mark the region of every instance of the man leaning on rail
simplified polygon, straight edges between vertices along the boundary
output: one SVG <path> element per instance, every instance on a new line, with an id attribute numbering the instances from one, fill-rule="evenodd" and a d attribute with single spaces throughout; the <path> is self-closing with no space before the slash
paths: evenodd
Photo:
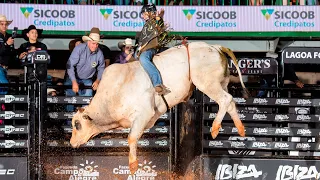
<path id="1" fill-rule="evenodd" d="M 104 56 L 102 52 L 98 47 L 100 40 L 100 30 L 97 28 L 92 28 L 89 36 L 83 36 L 82 39 L 85 42 L 75 47 L 71 54 L 67 63 L 67 72 L 65 77 L 65 81 L 64 85 L 72 85 L 72 90 L 67 88 L 66 92 L 66 96 L 75 96 L 77 92 L 81 96 L 93 96 L 93 90 L 97 89 L 101 79 L 105 66 Z M 92 89 L 79 89 L 79 85 L 92 86 Z M 74 111 L 73 106 L 67 105 L 67 111 Z M 93 77 L 97 71 L 97 78 L 93 83 Z"/>

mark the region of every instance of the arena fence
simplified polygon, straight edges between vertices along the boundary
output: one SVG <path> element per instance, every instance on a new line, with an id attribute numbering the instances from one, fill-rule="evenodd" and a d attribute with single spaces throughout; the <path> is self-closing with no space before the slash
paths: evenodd
<path id="1" fill-rule="evenodd" d="M 63 105 L 58 108 L 59 111 L 49 111 L 48 116 L 51 125 L 45 130 L 47 134 L 44 168 L 46 179 L 54 179 L 57 175 L 63 179 L 75 179 L 80 177 L 85 178 L 94 177 L 98 179 L 130 179 L 143 178 L 147 179 L 158 178 L 167 179 L 172 171 L 172 163 L 174 156 L 173 128 L 174 121 L 174 110 L 169 111 L 161 117 L 155 126 L 145 131 L 143 136 L 138 142 L 139 161 L 140 165 L 137 173 L 133 175 L 130 174 L 128 163 L 128 145 L 127 136 L 130 129 L 118 130 L 110 130 L 89 141 L 78 149 L 71 148 L 69 141 L 72 129 L 71 128 L 70 121 L 74 113 L 72 112 L 61 112 L 61 108 L 65 105 L 70 104 L 82 106 L 90 102 L 91 97 L 47 97 L 48 105 Z M 84 167 L 94 168 L 89 170 Z M 53 107 L 52 110 L 58 110 Z M 62 123 L 68 121 L 70 123 Z M 55 158 L 58 156 L 62 158 Z"/>
<path id="2" fill-rule="evenodd" d="M 94 138 L 84 145 L 77 149 L 71 148 L 69 142 L 71 129 L 70 120 L 74 112 L 65 112 L 65 105 L 83 106 L 89 103 L 91 97 L 83 97 L 47 96 L 46 67 L 45 63 L 28 65 L 27 81 L 16 88 L 12 88 L 7 85 L 2 85 L 10 90 L 7 95 L 0 95 L 0 104 L 5 104 L 6 110 L 0 112 L 0 119 L 4 119 L 4 123 L 0 127 L 1 136 L 0 149 L 1 154 L 0 161 L 0 179 L 104 179 L 168 179 L 171 174 L 183 175 L 197 179 L 239 179 L 243 178 L 256 179 L 319 179 L 319 155 L 320 148 L 318 139 L 319 135 L 319 114 L 320 100 L 315 95 L 310 98 L 301 96 L 295 97 L 299 90 L 289 87 L 275 87 L 264 88 L 268 90 L 267 97 L 258 98 L 253 96 L 246 99 L 238 95 L 241 90 L 238 86 L 231 86 L 229 92 L 234 95 L 234 99 L 237 104 L 240 117 L 246 127 L 246 137 L 239 137 L 230 116 L 226 115 L 217 138 L 213 140 L 210 133 L 210 129 L 218 108 L 217 104 L 204 94 L 196 90 L 189 102 L 180 104 L 163 115 L 154 127 L 146 131 L 139 142 L 138 157 L 140 166 L 136 174 L 131 175 L 128 166 L 128 158 L 127 135 L 129 129 L 108 131 L 99 136 Z M 264 58 L 258 58 L 252 61 L 248 58 L 239 58 L 242 74 L 255 75 L 274 75 L 277 79 L 278 73 L 276 60 L 270 60 L 270 65 L 252 68 L 251 63 L 261 64 L 268 61 Z M 307 87 L 299 91 L 306 92 L 319 92 L 320 89 Z M 262 68 L 271 67 L 271 70 Z M 249 89 L 261 89 L 254 87 Z M 229 69 L 233 68 L 230 63 Z"/>
<path id="3" fill-rule="evenodd" d="M 237 137 L 237 130 L 232 124 L 230 116 L 225 116 L 218 139 L 212 140 L 210 133 L 210 125 L 216 114 L 211 110 L 203 112 L 203 125 L 202 130 L 204 138 L 202 142 L 203 154 L 210 155 L 203 158 L 203 174 L 205 180 L 215 174 L 216 179 L 230 177 L 234 178 L 238 177 L 242 177 L 274 179 L 283 179 L 288 177 L 292 173 L 293 179 L 302 178 L 318 178 L 318 173 L 319 161 L 301 159 L 307 157 L 314 159 L 319 155 L 320 149 L 316 139 L 319 138 L 319 129 L 315 129 L 319 124 L 319 116 L 306 110 L 306 108 L 319 108 L 319 99 L 285 98 L 251 98 L 247 99 L 239 98 L 235 98 L 240 110 L 240 118 L 244 122 L 246 129 L 246 137 Z M 207 96 L 203 96 L 203 106 L 216 106 Z M 220 154 L 228 154 L 229 157 L 215 157 Z M 295 112 L 289 112 L 289 107 L 295 107 Z M 305 173 L 302 169 L 306 169 Z"/>
<path id="4" fill-rule="evenodd" d="M 35 121 L 35 116 L 37 109 L 34 105 L 35 99 L 29 98 L 28 94 L 31 94 L 32 88 L 27 84 L 2 84 L 0 88 L 2 92 L 2 94 L 7 93 L 6 95 L 0 95 L 0 124 L 0 132 L 1 136 L 0 145 L 0 179 L 12 180 L 17 179 L 34 179 L 40 164 L 37 157 L 38 153 L 37 129 Z"/>

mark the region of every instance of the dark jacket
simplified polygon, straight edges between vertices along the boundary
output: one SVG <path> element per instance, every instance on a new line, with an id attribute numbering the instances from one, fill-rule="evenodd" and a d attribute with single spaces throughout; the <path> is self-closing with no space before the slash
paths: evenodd
<path id="1" fill-rule="evenodd" d="M 289 80 L 293 82 L 294 82 L 298 80 L 299 80 L 299 79 L 296 74 L 294 68 L 293 64 L 286 64 L 285 62 L 284 67 L 284 80 Z"/>
<path id="2" fill-rule="evenodd" d="M 43 50 L 47 50 L 47 46 L 43 43 L 38 41 L 35 43 L 26 42 L 22 44 L 21 45 L 18 50 L 18 55 L 19 57 L 21 53 L 26 52 L 27 52 L 29 47 L 31 46 L 35 46 L 36 48 L 40 50 L 40 49 Z"/>
<path id="3" fill-rule="evenodd" d="M 146 21 L 143 27 L 141 32 L 139 33 L 138 42 L 139 46 L 143 48 L 140 49 L 140 52 L 145 51 L 149 49 L 153 49 L 158 47 L 158 35 L 162 33 L 162 29 L 164 26 L 164 22 L 162 18 L 160 17 L 155 17 L 154 19 L 150 19 Z"/>
<path id="4" fill-rule="evenodd" d="M 5 45 L 5 44 L 11 35 L 11 34 L 6 33 L 5 37 L 1 32 L 0 34 L 0 64 L 3 65 L 8 66 L 10 60 L 14 60 L 16 55 L 16 52 L 14 48 L 14 45 L 8 46 L 10 45 Z"/>

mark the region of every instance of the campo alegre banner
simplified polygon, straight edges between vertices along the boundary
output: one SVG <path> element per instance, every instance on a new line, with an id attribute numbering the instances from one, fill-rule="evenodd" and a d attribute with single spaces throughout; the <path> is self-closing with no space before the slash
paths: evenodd
<path id="1" fill-rule="evenodd" d="M 292 32 L 299 31 L 320 31 L 320 13 L 318 6 L 231 6 L 163 6 L 158 6 L 157 9 L 164 8 L 165 10 L 164 20 L 177 32 L 281 32 L 288 31 Z M 6 15 L 8 19 L 13 20 L 13 24 L 9 26 L 11 30 L 15 25 L 21 29 L 27 28 L 31 23 L 44 30 L 67 31 L 89 31 L 93 26 L 98 27 L 103 31 L 119 31 L 124 32 L 141 30 L 144 23 L 140 16 L 140 6 L 108 6 L 86 5 L 44 5 L 22 4 L 6 4 L 0 6 L 0 13 Z"/>

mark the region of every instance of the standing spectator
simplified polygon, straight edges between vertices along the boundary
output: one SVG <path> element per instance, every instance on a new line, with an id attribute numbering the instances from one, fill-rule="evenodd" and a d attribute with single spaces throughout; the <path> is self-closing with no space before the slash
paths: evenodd
<path id="1" fill-rule="evenodd" d="M 123 64 L 128 62 L 133 59 L 134 59 L 133 56 L 134 52 L 132 46 L 133 45 L 132 40 L 131 38 L 127 38 L 127 39 L 124 40 L 126 41 L 122 41 L 118 43 L 118 48 L 122 51 L 116 56 L 115 61 L 115 63 L 118 63 Z"/>
<path id="2" fill-rule="evenodd" d="M 111 53 L 110 49 L 106 46 L 102 44 L 99 43 L 98 47 L 102 52 L 104 56 L 105 62 L 105 67 L 109 66 L 111 61 Z M 72 40 L 69 43 L 69 48 L 70 54 L 76 46 L 84 42 L 82 40 L 81 38 L 77 38 Z M 99 33 L 100 35 L 100 30 Z M 97 30 L 99 30 L 98 28 Z M 100 37 L 101 39 L 101 36 Z"/>
<path id="3" fill-rule="evenodd" d="M 15 56 L 14 42 L 14 38 L 12 38 L 11 34 L 7 33 L 8 27 L 12 22 L 12 19 L 11 21 L 7 20 L 6 16 L 2 15 L 0 15 L 0 84 L 2 83 L 7 84 L 5 83 L 9 83 L 7 77 L 7 71 L 9 63 L 10 60 L 14 60 Z M 0 94 L 7 94 L 7 88 L 0 88 Z"/>
<path id="4" fill-rule="evenodd" d="M 41 29 L 37 29 L 34 25 L 30 25 L 28 28 L 23 30 L 22 33 L 23 38 L 28 42 L 22 43 L 18 50 L 18 58 L 21 60 L 25 58 L 27 54 L 31 47 L 35 47 L 36 50 L 47 50 L 47 46 L 43 43 L 38 41 L 38 36 L 39 38 L 42 34 L 43 30 Z"/>
<path id="5" fill-rule="evenodd" d="M 71 54 L 67 63 L 67 73 L 65 79 L 65 85 L 72 85 L 72 90 L 67 88 L 66 92 L 66 96 L 75 96 L 77 92 L 81 96 L 92 96 L 93 94 L 92 89 L 84 89 L 80 90 L 78 85 L 91 86 L 93 90 L 96 90 L 100 82 L 105 66 L 104 57 L 102 51 L 98 48 L 98 44 L 100 41 L 100 36 L 99 32 L 100 32 L 98 28 L 92 28 L 89 36 L 83 36 L 82 39 L 85 43 L 80 44 L 74 48 Z M 67 108 L 68 111 L 73 111 L 73 106 L 68 105 Z M 97 78 L 93 83 L 93 76 L 97 71 Z"/>
<path id="6" fill-rule="evenodd" d="M 100 44 L 99 42 L 98 47 L 102 52 L 104 57 L 105 63 L 105 67 L 108 67 L 110 65 L 111 61 L 111 52 L 109 48 L 110 47 L 108 47 L 105 45 L 101 43 Z M 100 39 L 104 38 L 102 37 L 104 36 L 100 35 L 100 31 L 98 28 L 96 30 L 97 32 L 100 36 Z"/>

